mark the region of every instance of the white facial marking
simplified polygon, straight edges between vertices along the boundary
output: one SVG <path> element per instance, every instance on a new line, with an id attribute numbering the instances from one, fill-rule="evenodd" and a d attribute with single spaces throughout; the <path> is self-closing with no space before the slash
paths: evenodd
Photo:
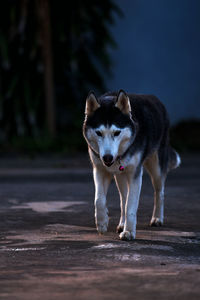
<path id="1" fill-rule="evenodd" d="M 104 99 L 107 100 L 113 100 L 113 96 L 105 96 Z"/>
<path id="2" fill-rule="evenodd" d="M 108 154 L 113 156 L 113 161 L 115 161 L 118 156 L 123 154 L 126 150 L 130 144 L 131 132 L 130 128 L 126 127 L 124 128 L 120 128 L 114 125 L 109 126 L 101 125 L 100 127 L 93 129 L 89 129 L 87 132 L 87 138 L 93 149 L 99 153 L 101 159 L 103 160 L 103 156 Z"/>

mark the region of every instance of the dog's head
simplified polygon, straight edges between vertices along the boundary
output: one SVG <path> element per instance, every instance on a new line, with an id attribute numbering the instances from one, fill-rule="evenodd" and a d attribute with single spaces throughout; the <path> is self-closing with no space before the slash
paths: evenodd
<path id="1" fill-rule="evenodd" d="M 86 140 L 89 145 L 99 156 L 103 164 L 109 167 L 122 155 L 123 155 L 133 141 L 136 133 L 136 124 L 133 120 L 131 116 L 131 107 L 130 103 L 129 98 L 125 92 L 121 90 L 117 96 L 107 96 L 97 99 L 93 92 L 89 93 L 89 94 L 86 100 L 85 114 L 86 116 L 84 123 L 83 129 L 83 133 Z"/>

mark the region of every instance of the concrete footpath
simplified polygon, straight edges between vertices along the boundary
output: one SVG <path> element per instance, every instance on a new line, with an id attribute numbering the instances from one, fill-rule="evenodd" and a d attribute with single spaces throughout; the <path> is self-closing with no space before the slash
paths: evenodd
<path id="1" fill-rule="evenodd" d="M 143 178 L 143 185 L 138 214 L 137 236 L 135 241 L 131 242 L 120 241 L 115 231 L 119 218 L 119 197 L 113 183 L 108 193 L 108 201 L 110 221 L 108 233 L 100 237 L 96 232 L 94 222 L 94 209 L 93 205 L 94 191 L 91 168 L 87 156 L 75 157 L 71 160 L 67 159 L 37 159 L 30 161 L 26 159 L 0 159 L 0 300 L 15 299 L 25 300 L 30 299 L 56 300 L 77 299 L 107 299 L 111 300 L 138 299 L 168 299 L 195 300 L 200 299 L 200 154 L 182 156 L 183 163 L 181 167 L 169 174 L 166 186 L 165 225 L 161 228 L 152 228 L 148 226 L 151 217 L 153 206 L 153 191 L 147 173 Z"/>

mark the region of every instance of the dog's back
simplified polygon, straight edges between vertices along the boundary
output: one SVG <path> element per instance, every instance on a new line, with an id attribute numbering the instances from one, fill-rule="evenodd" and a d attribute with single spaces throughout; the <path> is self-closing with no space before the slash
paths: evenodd
<path id="1" fill-rule="evenodd" d="M 139 151 L 142 151 L 142 158 L 141 162 L 143 162 L 153 153 L 157 151 L 159 159 L 159 163 L 162 170 L 165 173 L 171 169 L 176 168 L 180 163 L 180 158 L 176 152 L 173 148 L 169 146 L 169 128 L 170 124 L 168 115 L 164 105 L 162 103 L 155 95 L 151 95 L 127 94 L 130 101 L 132 118 L 138 125 L 137 130 L 137 134 L 134 143 L 129 150 L 130 156 Z M 100 103 L 106 101 L 116 101 L 118 93 L 114 92 L 110 92 L 103 95 L 99 98 Z"/>

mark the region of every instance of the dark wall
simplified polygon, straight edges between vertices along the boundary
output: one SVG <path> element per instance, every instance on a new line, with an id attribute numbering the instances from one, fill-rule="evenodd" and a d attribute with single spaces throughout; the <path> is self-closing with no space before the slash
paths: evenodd
<path id="1" fill-rule="evenodd" d="M 118 50 L 112 51 L 112 55 L 114 63 L 113 78 L 107 80 L 107 86 L 112 90 L 116 90 L 122 88 L 129 92 L 144 93 L 153 93 L 160 97 L 165 104 L 169 112 L 172 123 L 178 122 L 180 119 L 195 118 L 200 117 L 200 0 L 125 0 L 127 1 L 116 0 L 116 2 L 120 7 L 124 13 L 124 19 L 120 19 L 112 29 L 115 39 L 118 44 Z"/>

